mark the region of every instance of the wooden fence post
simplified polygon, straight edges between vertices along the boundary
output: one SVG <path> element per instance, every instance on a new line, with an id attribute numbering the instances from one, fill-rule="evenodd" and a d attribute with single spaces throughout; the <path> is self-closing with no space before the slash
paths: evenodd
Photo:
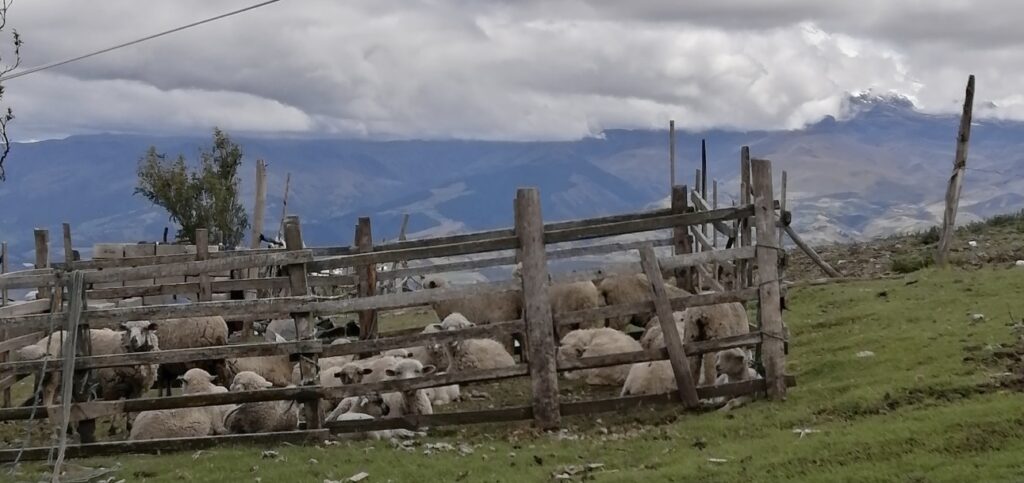
<path id="1" fill-rule="evenodd" d="M 963 109 L 959 129 L 953 170 L 946 193 L 943 226 L 936 256 L 936 264 L 941 267 L 948 266 L 948 254 L 955 231 L 955 223 L 966 165 L 969 139 L 970 137 L 975 81 L 974 75 L 970 75 L 967 84 Z"/>
<path id="2" fill-rule="evenodd" d="M 676 178 L 676 144 L 675 125 L 674 120 L 669 120 L 669 146 L 670 182 L 670 194 L 672 189 L 674 189 Z"/>
<path id="3" fill-rule="evenodd" d="M 556 349 L 548 289 L 549 285 L 539 190 L 533 188 L 519 188 L 515 202 L 515 232 L 519 241 L 521 253 L 524 313 L 527 328 L 529 357 L 528 361 L 532 383 L 532 401 L 535 424 L 542 429 L 558 429 L 561 420 L 558 391 Z"/>
<path id="4" fill-rule="evenodd" d="M 49 268 L 49 256 L 48 252 L 49 244 L 49 234 L 47 229 L 35 229 L 34 232 L 36 261 L 35 259 L 35 268 Z M 37 299 L 50 298 L 50 289 L 46 287 L 38 287 Z"/>
<path id="5" fill-rule="evenodd" d="M 750 154 L 748 145 L 741 148 L 740 206 L 745 206 L 752 203 L 751 194 L 751 173 Z M 736 278 L 738 284 L 736 288 L 747 288 L 753 283 L 752 276 L 752 267 L 750 261 L 744 260 L 737 263 L 737 267 L 740 272 Z M 740 247 L 752 246 L 752 234 L 749 218 L 739 220 L 740 234 Z"/>
<path id="6" fill-rule="evenodd" d="M 751 161 L 754 190 L 755 218 L 757 239 L 756 244 L 756 257 L 759 280 L 758 314 L 761 330 L 764 335 L 762 346 L 762 360 L 764 365 L 766 385 L 768 396 L 774 400 L 781 400 L 785 398 L 786 389 L 785 376 L 784 330 L 780 302 L 780 288 L 777 263 L 779 246 L 775 228 L 776 218 L 774 209 L 771 161 L 756 159 Z"/>
<path id="7" fill-rule="evenodd" d="M 377 270 L 375 262 L 365 266 L 357 268 L 359 286 L 358 291 L 358 297 L 368 297 L 376 295 Z M 368 253 L 373 251 L 372 225 L 370 217 L 360 217 L 356 228 L 355 241 L 358 253 Z M 370 309 L 359 312 L 360 339 L 372 339 L 378 336 L 377 311 Z"/>
<path id="8" fill-rule="evenodd" d="M 266 164 L 264 160 L 258 159 L 256 166 L 255 191 L 255 203 L 253 211 L 253 215 L 252 230 L 250 242 L 250 248 L 256 250 L 260 248 L 260 239 L 263 233 L 265 217 L 267 184 L 266 181 Z M 243 341 L 254 334 L 253 327 L 253 321 L 246 319 L 243 323 Z M 259 278 L 259 268 L 253 268 L 241 273 L 247 273 L 246 278 Z M 251 299 L 257 298 L 257 290 L 250 290 L 245 292 L 244 298 Z"/>
<path id="9" fill-rule="evenodd" d="M 0 275 L 8 272 L 8 243 L 3 241 L 0 245 Z M 7 408 L 11 406 L 11 389 L 9 387 L 3 390 L 3 407 Z M 4 289 L 0 292 L 0 307 L 5 306 L 7 302 L 8 294 L 8 290 Z M 9 336 L 9 330 L 4 328 L 0 334 L 3 340 L 7 340 Z M 7 362 L 9 352 L 0 353 L 0 362 Z"/>
<path id="10" fill-rule="evenodd" d="M 209 260 L 209 253 L 208 230 L 204 228 L 198 228 L 195 233 L 196 243 L 196 261 Z M 212 301 L 212 288 L 209 272 L 202 272 L 199 276 L 199 291 L 198 298 L 200 302 Z"/>
<path id="11" fill-rule="evenodd" d="M 289 281 L 291 297 L 309 295 L 306 270 L 304 263 L 288 265 L 285 267 Z M 319 369 L 315 352 L 308 354 L 299 354 L 301 384 L 305 386 L 319 385 Z M 300 220 L 298 216 L 287 216 L 284 223 L 284 230 L 286 249 L 295 251 L 303 249 Z M 308 312 L 291 314 L 295 324 L 297 340 L 315 340 L 315 328 Z M 323 423 L 320 408 L 320 398 L 313 398 L 304 402 L 306 429 L 320 429 Z"/>
<path id="12" fill-rule="evenodd" d="M 673 243 L 675 255 L 680 255 L 693 253 L 693 242 L 687 226 L 679 227 L 673 227 Z M 686 185 L 672 187 L 671 208 L 673 214 L 685 214 L 688 210 L 688 195 L 689 191 Z M 676 280 L 678 287 L 691 292 L 695 292 L 694 274 L 694 270 L 688 267 L 680 268 L 675 271 Z"/>
<path id="13" fill-rule="evenodd" d="M 654 303 L 659 320 L 679 394 L 685 406 L 690 409 L 698 408 L 699 404 L 695 381 L 696 377 L 689 364 L 673 313 L 661 273 L 661 269 L 652 246 L 648 245 L 640 250 L 642 268 L 650 283 Z"/>

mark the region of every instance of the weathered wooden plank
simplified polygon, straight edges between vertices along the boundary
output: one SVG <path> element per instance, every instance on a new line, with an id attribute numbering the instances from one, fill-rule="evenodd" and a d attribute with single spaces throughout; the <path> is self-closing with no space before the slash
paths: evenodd
<path id="1" fill-rule="evenodd" d="M 51 269 L 45 269 L 20 272 L 12 272 L 0 277 L 0 288 L 5 289 L 12 289 L 35 288 L 39 286 L 52 286 L 61 283 L 56 271 Z"/>
<path id="2" fill-rule="evenodd" d="M 311 272 L 307 280 L 310 287 L 326 287 L 349 286 L 354 286 L 358 283 L 356 277 L 351 275 L 323 275 L 316 272 Z"/>
<path id="3" fill-rule="evenodd" d="M 51 303 L 48 299 L 42 299 L 40 300 L 34 300 L 22 303 L 8 305 L 0 308 L 0 317 L 13 317 L 45 313 L 49 311 Z"/>
<path id="4" fill-rule="evenodd" d="M 641 262 L 650 282 L 653 301 L 662 329 L 671 364 L 680 396 L 688 408 L 692 409 L 698 407 L 699 403 L 696 391 L 696 379 L 691 370 L 680 334 L 676 325 L 672 308 L 661 273 L 657 258 L 652 247 L 647 247 L 641 250 Z"/>
<path id="5" fill-rule="evenodd" d="M 646 405 L 677 404 L 681 401 L 677 391 L 664 394 L 623 397 L 561 404 L 565 415 L 585 415 L 602 412 L 623 411 Z M 765 380 L 758 379 L 713 386 L 701 386 L 697 388 L 697 393 L 700 399 L 709 399 L 717 397 L 732 397 L 759 393 L 765 391 Z M 786 375 L 785 382 L 790 386 L 795 385 L 795 378 Z"/>
<path id="6" fill-rule="evenodd" d="M 712 211 L 718 209 L 717 205 L 711 206 L 701 195 L 695 191 L 690 191 L 690 197 L 692 202 L 697 209 L 703 211 Z M 723 221 L 714 221 L 710 223 L 714 226 L 716 232 L 720 233 L 727 238 L 734 238 L 736 235 L 735 231 Z M 715 188 L 713 192 L 717 192 L 717 180 L 715 180 L 714 184 Z"/>
<path id="7" fill-rule="evenodd" d="M 208 230 L 204 228 L 196 229 L 195 237 L 196 239 L 196 256 L 195 260 L 198 262 L 205 261 L 209 258 L 209 251 Z M 207 302 L 212 300 L 213 293 L 212 292 L 210 276 L 209 272 L 203 272 L 199 274 L 199 287 L 198 298 L 200 302 Z"/>
<path id="8" fill-rule="evenodd" d="M 673 240 L 673 252 L 675 256 L 683 256 L 690 255 L 695 253 L 693 240 L 686 226 L 676 226 L 672 228 Z M 678 286 L 683 289 L 694 293 L 697 288 L 696 272 L 691 267 L 680 267 L 672 270 Z M 684 214 L 690 211 L 686 195 L 689 189 L 684 185 L 680 186 L 673 185 L 671 196 L 671 209 L 674 214 Z"/>
<path id="9" fill-rule="evenodd" d="M 17 337 L 0 341 L 0 352 L 5 352 L 19 349 L 26 346 L 34 343 L 42 338 L 45 334 L 45 332 L 39 331 L 27 334 Z"/>
<path id="10" fill-rule="evenodd" d="M 321 352 L 321 357 L 331 357 L 347 355 L 374 353 L 394 349 L 446 343 L 454 341 L 475 338 L 495 338 L 505 335 L 524 331 L 525 323 L 521 320 L 510 321 L 480 325 L 464 329 L 429 333 L 418 333 L 394 337 L 386 337 L 377 339 L 356 341 L 344 344 L 325 346 Z"/>
<path id="11" fill-rule="evenodd" d="M 552 322 L 552 313 L 549 298 L 549 284 L 539 190 L 532 188 L 522 188 L 517 191 L 514 207 L 516 232 L 519 242 L 522 267 L 523 312 L 527 327 L 527 348 L 531 379 L 533 412 L 535 424 L 543 430 L 559 428 L 561 419 L 558 409 L 558 386 L 556 356 L 557 346 L 555 339 L 557 329 Z"/>
<path id="12" fill-rule="evenodd" d="M 75 365 L 75 369 L 90 369 L 148 364 L 166 364 L 230 358 L 257 357 L 322 352 L 322 342 L 305 340 L 292 342 L 243 344 L 197 348 L 101 355 L 77 358 Z M 20 361 L 0 364 L 0 374 L 11 370 L 16 374 L 38 374 L 42 369 L 44 361 Z M 45 362 L 47 372 L 62 370 L 62 360 L 52 359 Z M 39 335 L 35 340 L 39 340 L 43 335 Z"/>
<path id="13" fill-rule="evenodd" d="M 67 446 L 65 455 L 69 458 L 83 458 L 129 454 L 174 452 L 175 451 L 193 451 L 230 445 L 304 444 L 321 442 L 329 438 L 329 431 L 325 429 L 314 430 L 200 437 L 159 439 L 136 441 L 114 441 Z M 0 463 L 11 463 L 20 457 L 20 461 L 33 461 L 46 460 L 52 451 L 50 447 L 36 447 L 32 448 L 0 450 Z"/>
<path id="14" fill-rule="evenodd" d="M 562 325 L 582 323 L 591 320 L 630 315 L 653 311 L 654 305 L 650 300 L 636 303 L 612 305 L 560 314 L 554 316 L 557 324 Z M 733 302 L 744 302 L 757 299 L 758 294 L 757 289 L 752 288 L 725 292 L 690 295 L 669 299 L 673 310 L 682 310 L 686 308 Z"/>
<path id="15" fill-rule="evenodd" d="M 399 392 L 458 384 L 464 384 L 476 382 L 489 382 L 524 376 L 530 373 L 527 364 L 519 364 L 514 366 L 492 369 L 479 369 L 437 374 L 421 377 L 333 387 L 319 387 L 320 393 L 323 397 L 336 399 L 373 393 Z"/>
<path id="16" fill-rule="evenodd" d="M 761 331 L 766 335 L 761 348 L 768 395 L 774 400 L 781 400 L 785 398 L 786 386 L 784 379 L 785 355 L 783 324 L 780 302 L 780 287 L 777 270 L 778 252 L 782 248 L 777 245 L 777 237 L 775 229 L 775 213 L 772 205 L 773 195 L 771 161 L 755 159 L 751 161 L 752 178 L 754 185 L 755 221 L 757 229 L 757 266 L 759 278 L 759 304 L 758 314 Z"/>
<path id="17" fill-rule="evenodd" d="M 843 275 L 822 259 L 819 254 L 808 245 L 804 241 L 795 231 L 791 226 L 783 226 L 782 228 L 789 237 L 822 271 L 830 277 L 837 278 L 841 278 Z"/>
<path id="18" fill-rule="evenodd" d="M 627 364 L 631 364 L 664 360 L 668 358 L 667 348 L 646 350 L 575 359 L 559 359 L 558 364 L 558 372 L 606 367 Z M 687 356 L 697 356 L 711 352 L 716 352 L 737 347 L 747 347 L 761 343 L 763 337 L 759 331 L 752 333 L 703 341 L 698 341 L 685 344 L 684 349 Z"/>
<path id="19" fill-rule="evenodd" d="M 558 243 L 627 234 L 666 229 L 681 226 L 697 225 L 718 220 L 725 220 L 749 217 L 753 211 L 751 205 L 703 212 L 696 212 L 681 214 L 671 214 L 653 218 L 577 228 L 558 230 L 545 233 L 545 243 Z"/>
<path id="20" fill-rule="evenodd" d="M 36 261 L 35 259 L 35 269 L 50 268 L 49 257 L 49 234 L 48 230 L 42 229 L 34 229 Z M 46 299 L 50 298 L 49 284 L 44 284 L 37 287 L 38 293 L 37 298 L 42 299 Z"/>
<path id="21" fill-rule="evenodd" d="M 137 286 L 117 287 L 105 289 L 95 289 L 87 291 L 87 296 L 92 299 L 107 299 L 187 294 L 194 294 L 199 292 L 200 282 L 187 282 L 144 286 Z M 215 280 L 211 282 L 211 289 L 213 293 L 224 293 L 241 290 L 280 290 L 288 287 L 288 277 L 274 277 L 272 278 L 258 278 L 227 280 Z"/>
<path id="22" fill-rule="evenodd" d="M 74 265 L 74 269 L 89 270 L 137 267 L 156 265 L 185 263 L 196 260 L 194 254 L 185 252 L 185 245 L 157 245 L 157 252 L 164 251 L 159 247 L 175 247 L 180 248 L 180 253 L 168 253 L 151 256 L 116 258 L 107 258 L 77 261 Z M 210 259 L 220 259 L 233 258 L 257 254 L 270 254 L 285 253 L 285 249 L 261 249 L 254 250 L 210 251 Z M 67 265 L 63 262 L 50 264 L 54 268 L 64 270 Z"/>
<path id="23" fill-rule="evenodd" d="M 369 253 L 355 254 L 321 258 L 307 265 L 309 270 L 318 271 L 344 267 L 355 267 L 373 264 L 396 262 L 420 259 L 473 254 L 512 249 L 516 247 L 517 241 L 515 237 L 503 237 L 499 238 L 453 244 L 401 249 L 388 251 L 376 251 Z"/>
<path id="24" fill-rule="evenodd" d="M 86 281 L 90 283 L 117 281 L 138 280 L 182 275 L 193 276 L 203 273 L 218 272 L 257 267 L 304 263 L 312 260 L 312 253 L 308 250 L 268 253 L 246 253 L 242 255 L 224 258 L 213 258 L 203 261 L 193 261 L 171 264 L 153 265 L 128 268 L 116 268 L 86 273 Z M 195 255 L 188 256 L 194 259 Z"/>

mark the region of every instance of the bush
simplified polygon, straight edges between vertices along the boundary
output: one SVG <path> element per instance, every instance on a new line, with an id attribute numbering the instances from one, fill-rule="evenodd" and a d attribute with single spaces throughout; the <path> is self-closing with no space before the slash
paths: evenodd
<path id="1" fill-rule="evenodd" d="M 200 151 L 200 164 L 197 170 L 190 170 L 182 154 L 171 162 L 152 146 L 139 162 L 137 194 L 141 194 L 155 204 L 166 209 L 171 220 L 180 226 L 176 238 L 194 243 L 195 232 L 199 227 L 208 229 L 211 242 L 234 246 L 241 242 L 249 225 L 246 213 L 239 200 L 239 184 L 238 171 L 242 158 L 241 148 L 231 141 L 225 133 L 214 128 L 212 149 Z"/>
<path id="2" fill-rule="evenodd" d="M 932 265 L 933 261 L 931 258 L 918 255 L 904 255 L 893 258 L 891 262 L 891 268 L 893 272 L 904 274 L 911 273 L 928 267 Z"/>

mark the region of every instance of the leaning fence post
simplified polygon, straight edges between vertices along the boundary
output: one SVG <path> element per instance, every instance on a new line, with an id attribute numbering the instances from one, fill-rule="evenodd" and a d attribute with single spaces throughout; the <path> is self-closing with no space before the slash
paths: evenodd
<path id="1" fill-rule="evenodd" d="M 535 424 L 542 429 L 557 429 L 560 425 L 560 415 L 555 344 L 548 290 L 548 275 L 539 191 L 534 188 L 519 188 L 515 202 L 515 233 L 518 238 L 521 252 L 524 316 L 527 327 L 529 357 L 528 361 L 532 383 L 532 398 Z"/>
<path id="2" fill-rule="evenodd" d="M 0 275 L 8 272 L 8 246 L 6 241 L 0 244 Z M 11 406 L 11 389 L 9 387 L 3 390 L 3 407 L 7 408 Z M 0 307 L 5 306 L 7 302 L 8 293 L 6 288 L 0 291 Z M 9 351 L 0 353 L 0 362 L 7 362 Z M 4 328 L 1 333 L 3 340 L 7 340 L 9 333 L 8 329 Z"/>
<path id="3" fill-rule="evenodd" d="M 753 159 L 751 163 L 754 196 L 756 232 L 756 257 L 759 282 L 758 316 L 762 333 L 764 337 L 762 343 L 762 361 L 764 366 L 767 392 L 769 397 L 774 400 L 785 399 L 786 387 L 784 374 L 785 370 L 784 333 L 780 302 L 780 288 L 777 265 L 779 245 L 776 231 L 771 168 L 771 162 L 767 160 Z"/>
<path id="4" fill-rule="evenodd" d="M 289 280 L 291 297 L 300 297 L 309 295 L 308 290 L 306 268 L 304 263 L 290 264 L 285 267 Z M 315 385 L 319 383 L 319 370 L 316 353 L 299 354 L 299 360 L 301 384 L 305 386 Z M 293 251 L 302 250 L 303 246 L 299 216 L 287 216 L 284 222 L 284 231 L 286 248 Z M 291 313 L 295 324 L 297 340 L 315 340 L 315 329 L 308 312 Z M 320 398 L 312 398 L 304 403 L 306 429 L 320 429 L 322 425 L 322 417 L 320 413 Z"/>
<path id="5" fill-rule="evenodd" d="M 649 281 L 656 311 L 663 334 L 678 392 L 685 406 L 690 409 L 699 407 L 699 399 L 697 394 L 694 375 L 688 361 L 673 313 L 662 276 L 660 266 L 652 246 L 648 245 L 641 248 L 640 253 L 642 268 L 646 274 Z"/>
<path id="6" fill-rule="evenodd" d="M 377 277 L 376 263 L 370 263 L 365 266 L 356 268 L 358 279 L 358 297 L 368 297 L 376 295 Z M 356 228 L 355 239 L 357 253 L 369 253 L 373 251 L 372 225 L 370 217 L 360 217 Z M 359 312 L 359 319 L 360 339 L 372 339 L 378 336 L 378 320 L 376 310 L 369 309 Z"/>

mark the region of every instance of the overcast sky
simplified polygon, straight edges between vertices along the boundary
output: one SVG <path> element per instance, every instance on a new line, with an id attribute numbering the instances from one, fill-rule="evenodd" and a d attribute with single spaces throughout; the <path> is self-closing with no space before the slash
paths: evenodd
<path id="1" fill-rule="evenodd" d="M 5 102 L 16 110 L 11 136 L 19 140 L 50 138 L 89 132 L 206 133 L 215 124 L 233 133 L 388 138 L 565 139 L 592 135 L 608 128 L 663 128 L 672 117 L 680 127 L 795 128 L 839 111 L 847 93 L 869 90 L 903 93 L 928 112 L 956 112 L 969 73 L 977 74 L 977 102 L 996 105 L 981 110 L 983 115 L 1024 119 L 1024 35 L 1018 26 L 1024 18 L 1024 3 L 1017 0 L 688 0 L 420 0 L 285 0 L 267 7 L 73 64 L 6 82 Z M 146 0 L 15 0 L 8 21 L 24 35 L 23 65 L 29 67 L 81 54 L 252 4 L 257 0 Z"/>

